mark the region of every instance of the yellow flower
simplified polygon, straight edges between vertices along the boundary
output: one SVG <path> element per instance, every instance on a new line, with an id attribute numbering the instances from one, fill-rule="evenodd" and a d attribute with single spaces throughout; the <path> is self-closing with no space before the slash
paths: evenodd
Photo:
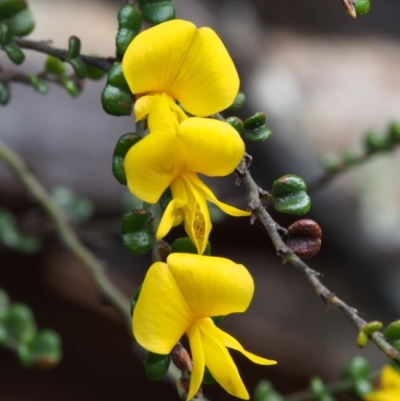
<path id="1" fill-rule="evenodd" d="M 262 358 L 244 350 L 238 341 L 214 325 L 211 317 L 246 311 L 254 293 L 254 285 L 252 277 L 244 266 L 223 258 L 174 253 L 167 257 L 167 263 L 159 262 L 154 263 L 147 272 L 133 316 L 133 330 L 135 338 L 142 347 L 157 354 L 169 354 L 174 346 L 186 332 L 189 340 L 193 362 L 188 400 L 194 397 L 200 386 L 206 366 L 214 377 L 229 394 L 248 400 L 249 395 L 241 379 L 236 366 L 226 347 L 237 350 L 255 363 L 263 365 L 271 365 L 277 362 Z"/>
<path id="2" fill-rule="evenodd" d="M 125 78 L 133 94 L 147 95 L 145 102 L 150 103 L 153 95 L 163 93 L 167 96 L 164 100 L 166 106 L 177 101 L 181 103 L 184 109 L 193 115 L 201 117 L 205 117 L 223 110 L 232 104 L 239 90 L 239 78 L 234 65 L 225 47 L 214 31 L 205 27 L 198 29 L 191 22 L 180 20 L 172 20 L 158 25 L 142 32 L 131 42 L 123 58 L 122 65 Z M 137 121 L 145 117 L 141 101 L 135 104 L 135 113 Z"/>
<path id="3" fill-rule="evenodd" d="M 385 365 L 382 370 L 380 380 L 380 388 L 364 396 L 365 401 L 400 401 L 400 373 L 392 367 L 388 365 Z"/>
<path id="4" fill-rule="evenodd" d="M 156 203 L 164 191 L 170 186 L 173 198 L 164 213 L 157 232 L 157 238 L 162 239 L 172 227 L 184 221 L 186 232 L 196 246 L 200 255 L 204 252 L 212 226 L 206 200 L 215 204 L 228 214 L 235 216 L 249 216 L 250 212 L 240 210 L 218 201 L 209 188 L 198 178 L 197 172 L 208 176 L 225 176 L 231 173 L 239 163 L 244 154 L 244 144 L 238 133 L 227 123 L 209 119 L 193 117 L 184 120 L 180 125 L 177 133 L 156 130 L 133 146 L 127 153 L 124 163 L 128 188 L 138 198 L 149 203 Z"/>

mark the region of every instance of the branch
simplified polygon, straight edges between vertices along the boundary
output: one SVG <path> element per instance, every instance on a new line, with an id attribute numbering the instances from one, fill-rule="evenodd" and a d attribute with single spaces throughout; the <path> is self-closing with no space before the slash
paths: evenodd
<path id="1" fill-rule="evenodd" d="M 294 253 L 285 243 L 280 234 L 280 228 L 263 206 L 261 202 L 259 193 L 260 189 L 249 173 L 248 168 L 248 164 L 251 159 L 247 154 L 237 168 L 236 172 L 241 180 L 245 185 L 249 193 L 249 203 L 248 207 L 252 212 L 254 217 L 258 219 L 266 230 L 272 241 L 276 249 L 278 255 L 295 267 L 311 285 L 318 296 L 324 301 L 327 306 L 331 306 L 341 312 L 361 331 L 368 322 L 361 318 L 357 310 L 344 302 L 331 291 L 321 283 L 319 273 L 312 269 L 298 257 Z M 382 333 L 375 332 L 370 335 L 370 339 L 390 358 L 400 364 L 400 353 L 386 341 Z"/>
<path id="2" fill-rule="evenodd" d="M 51 46 L 47 42 L 41 41 L 34 41 L 15 37 L 14 41 L 20 48 L 35 50 L 39 52 L 54 56 L 58 58 L 63 61 L 66 61 L 68 52 L 67 50 L 55 48 Z M 90 65 L 98 68 L 106 72 L 110 70 L 117 58 L 111 57 L 97 57 L 84 55 L 80 55 L 80 56 L 84 62 Z"/>
<path id="3" fill-rule="evenodd" d="M 11 169 L 28 191 L 44 209 L 53 221 L 61 239 L 66 246 L 76 257 L 86 269 L 91 276 L 96 285 L 107 298 L 111 305 L 118 311 L 130 333 L 131 331 L 130 302 L 109 280 L 103 271 L 104 267 L 102 263 L 82 244 L 68 222 L 68 218 L 63 210 L 53 201 L 48 193 L 38 180 L 29 170 L 25 163 L 16 153 L 0 140 L 0 157 Z"/>

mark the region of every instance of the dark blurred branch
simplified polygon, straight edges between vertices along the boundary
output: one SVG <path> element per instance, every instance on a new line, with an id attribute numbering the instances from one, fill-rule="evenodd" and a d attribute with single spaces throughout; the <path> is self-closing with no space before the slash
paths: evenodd
<path id="1" fill-rule="evenodd" d="M 66 61 L 68 53 L 67 50 L 55 48 L 51 46 L 46 42 L 42 41 L 34 41 L 15 37 L 14 40 L 17 45 L 22 48 L 35 50 L 39 52 L 54 56 L 58 58 L 63 61 Z M 84 62 L 90 65 L 98 68 L 106 72 L 110 70 L 116 60 L 114 57 L 97 57 L 84 55 L 80 55 L 80 56 Z"/>
<path id="2" fill-rule="evenodd" d="M 260 189 L 249 173 L 248 166 L 251 159 L 247 154 L 236 169 L 236 173 L 247 188 L 249 195 L 249 200 L 248 209 L 252 211 L 253 216 L 258 219 L 266 230 L 272 241 L 276 249 L 278 255 L 295 267 L 312 286 L 315 292 L 324 302 L 327 306 L 331 306 L 341 312 L 361 331 L 368 322 L 361 318 L 357 310 L 344 302 L 331 291 L 321 283 L 319 273 L 312 269 L 298 257 L 294 253 L 285 243 L 280 234 L 280 228 L 261 203 L 260 196 Z M 382 333 L 376 331 L 368 337 L 389 357 L 400 364 L 400 353 L 386 341 Z"/>
<path id="3" fill-rule="evenodd" d="M 130 333 L 131 331 L 130 302 L 109 280 L 105 274 L 103 265 L 80 241 L 71 227 L 69 223 L 68 218 L 60 206 L 53 201 L 46 190 L 28 168 L 22 159 L 16 153 L 0 140 L 0 157 L 10 168 L 29 192 L 43 208 L 48 214 L 54 223 L 61 240 L 82 264 L 86 269 L 101 292 L 105 296 L 107 300 L 120 314 Z"/>

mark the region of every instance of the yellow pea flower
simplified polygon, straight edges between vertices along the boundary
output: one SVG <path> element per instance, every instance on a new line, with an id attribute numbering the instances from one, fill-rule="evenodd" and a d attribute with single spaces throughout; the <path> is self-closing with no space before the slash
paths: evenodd
<path id="1" fill-rule="evenodd" d="M 133 333 L 139 344 L 149 351 L 159 354 L 169 354 L 174 346 L 186 332 L 189 340 L 193 362 L 193 367 L 187 400 L 192 399 L 200 387 L 206 365 L 212 375 L 228 393 L 243 399 L 249 399 L 248 393 L 241 379 L 236 366 L 226 347 L 239 351 L 253 362 L 263 365 L 276 365 L 276 361 L 265 359 L 244 350 L 240 343 L 231 336 L 215 326 L 211 317 L 246 311 L 254 293 L 254 285 L 252 277 L 244 266 L 223 258 L 186 254 L 173 253 L 168 256 L 166 263 L 160 262 L 154 263 L 147 272 L 133 316 Z"/>
<path id="2" fill-rule="evenodd" d="M 212 226 L 207 205 L 207 200 L 215 204 L 226 213 L 235 216 L 249 216 L 250 212 L 240 210 L 219 201 L 212 192 L 198 177 L 197 172 L 209 176 L 225 176 L 233 172 L 244 154 L 244 144 L 239 134 L 227 123 L 215 120 L 194 117 L 184 120 L 179 126 L 178 133 L 159 131 L 155 131 L 148 135 L 132 147 L 126 155 L 124 162 L 128 188 L 135 196 L 144 201 L 153 204 L 157 202 L 164 191 L 170 186 L 172 193 L 172 199 L 164 213 L 156 234 L 158 240 L 162 238 L 174 227 L 184 221 L 185 230 L 200 254 L 204 252 Z"/>
<path id="3" fill-rule="evenodd" d="M 198 29 L 191 22 L 180 20 L 172 20 L 158 25 L 144 31 L 135 37 L 127 49 L 122 62 L 122 69 L 127 82 L 133 94 L 146 95 L 135 104 L 135 115 L 137 120 L 142 119 L 153 108 L 154 95 L 165 94 L 163 102 L 166 109 L 177 101 L 181 103 L 184 109 L 193 115 L 201 117 L 205 117 L 223 110 L 232 104 L 239 90 L 239 78 L 232 60 L 223 44 L 215 32 L 209 28 L 205 27 Z"/>
<path id="4" fill-rule="evenodd" d="M 400 373 L 389 365 L 385 365 L 382 370 L 380 380 L 380 387 L 374 391 L 364 396 L 365 401 L 400 401 Z"/>

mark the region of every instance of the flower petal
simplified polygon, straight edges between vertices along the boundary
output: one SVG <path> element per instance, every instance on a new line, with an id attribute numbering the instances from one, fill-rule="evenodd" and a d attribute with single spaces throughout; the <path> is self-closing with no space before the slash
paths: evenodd
<path id="1" fill-rule="evenodd" d="M 240 376 L 237 368 L 232 358 L 224 345 L 215 334 L 215 325 L 210 318 L 198 320 L 196 323 L 199 327 L 201 334 L 201 339 L 203 346 L 205 363 L 215 380 L 230 394 L 243 399 L 249 399 L 249 395 Z"/>
<path id="2" fill-rule="evenodd" d="M 168 354 L 186 331 L 189 326 L 192 322 L 192 313 L 176 281 L 167 264 L 160 262 L 156 262 L 151 266 L 146 275 L 133 316 L 133 332 L 136 339 L 141 346 L 152 352 L 160 354 Z"/>
<path id="3" fill-rule="evenodd" d="M 192 175 L 191 178 L 192 183 L 198 190 L 203 192 L 206 199 L 216 205 L 227 214 L 237 217 L 249 216 L 252 212 L 238 209 L 234 207 L 224 203 L 218 200 L 210 189 L 199 179 L 197 175 Z"/>
<path id="4" fill-rule="evenodd" d="M 165 237 L 173 226 L 175 226 L 181 223 L 185 217 L 184 212 L 184 207 L 188 202 L 188 196 L 185 184 L 183 179 L 180 176 L 175 179 L 171 185 L 171 190 L 173 198 L 169 203 L 165 211 L 164 212 L 159 225 L 157 231 L 156 235 L 157 239 L 161 239 Z"/>
<path id="5" fill-rule="evenodd" d="M 186 400 L 191 400 L 195 396 L 201 385 L 204 373 L 205 367 L 204 353 L 203 348 L 202 339 L 198 325 L 197 326 L 196 322 L 190 326 L 186 334 L 187 334 L 189 341 L 191 352 L 193 364 L 193 368 L 191 374 L 190 386 L 188 395 Z"/>
<path id="6" fill-rule="evenodd" d="M 204 27 L 197 30 L 188 50 L 187 56 L 184 61 L 179 72 L 172 84 L 171 95 L 178 100 L 189 113 L 201 117 L 205 117 L 223 110 L 230 106 L 233 102 L 239 90 L 239 78 L 233 62 L 222 42 L 214 31 L 209 28 Z"/>
<path id="7" fill-rule="evenodd" d="M 182 164 L 180 156 L 179 144 L 175 133 L 158 131 L 148 135 L 133 146 L 128 152 L 124 161 L 124 165 L 127 178 L 127 184 L 130 191 L 137 197 L 145 202 L 156 203 L 164 191 L 175 179 L 179 175 L 182 170 Z"/>
<path id="8" fill-rule="evenodd" d="M 192 311 L 192 320 L 199 318 L 214 316 L 225 315 L 236 312 L 242 312 L 247 309 L 253 296 L 254 286 L 253 280 L 250 274 L 243 265 L 237 264 L 228 259 L 222 258 L 189 254 L 171 253 L 167 259 L 167 263 L 172 274 L 186 302 L 190 307 Z"/>
<path id="9" fill-rule="evenodd" d="M 399 389 L 400 392 L 400 373 L 391 366 L 389 365 L 385 365 L 382 370 L 381 375 L 381 384 L 383 388 L 394 387 Z"/>
<path id="10" fill-rule="evenodd" d="M 217 327 L 215 327 L 213 334 L 215 338 L 222 342 L 225 346 L 236 350 L 240 352 L 253 362 L 262 365 L 272 365 L 277 364 L 277 361 L 264 358 L 258 356 L 245 350 L 242 346 L 236 339 Z"/>
<path id="11" fill-rule="evenodd" d="M 132 93 L 136 94 L 152 92 L 165 92 L 177 99 L 171 91 L 173 81 L 180 70 L 197 30 L 194 24 L 187 21 L 177 20 L 173 20 L 158 25 L 144 31 L 135 37 L 126 50 L 122 63 L 122 67 L 124 75 Z"/>
<path id="12" fill-rule="evenodd" d="M 181 123 L 179 129 L 179 135 L 182 142 L 182 150 L 184 154 L 185 166 L 186 171 L 201 173 L 208 176 L 225 176 L 232 173 L 243 157 L 245 150 L 245 146 L 243 141 L 238 132 L 228 123 L 212 119 L 198 118 L 189 118 Z"/>
<path id="13" fill-rule="evenodd" d="M 150 132 L 159 131 L 167 131 L 175 133 L 178 131 L 181 122 L 188 118 L 181 108 L 177 105 L 173 99 L 165 93 L 157 94 L 142 96 L 136 101 L 134 109 L 135 113 L 136 121 L 142 120 L 148 116 L 148 124 Z"/>
<path id="14" fill-rule="evenodd" d="M 197 29 L 191 22 L 179 20 L 173 20 L 158 25 L 142 32 L 129 45 L 122 62 L 123 72 L 132 93 L 165 92 L 182 103 L 183 107 L 193 115 L 206 116 L 219 112 L 232 104 L 239 89 L 239 79 L 234 65 L 225 47 L 214 31 L 208 28 Z"/>
<path id="15" fill-rule="evenodd" d="M 398 388 L 383 388 L 375 391 L 364 396 L 364 400 L 367 401 L 396 401 L 400 400 L 400 389 Z"/>

